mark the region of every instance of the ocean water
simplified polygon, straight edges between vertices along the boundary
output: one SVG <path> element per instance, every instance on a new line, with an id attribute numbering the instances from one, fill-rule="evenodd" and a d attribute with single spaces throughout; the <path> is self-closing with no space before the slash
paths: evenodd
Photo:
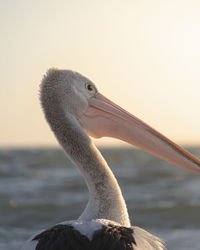
<path id="1" fill-rule="evenodd" d="M 79 172 L 71 163 L 60 149 L 36 149 L 0 149 L 0 250 L 9 250 L 20 249 L 21 245 L 35 232 L 41 229 L 50 227 L 59 222 L 67 220 L 75 219 L 80 215 L 86 204 L 88 199 L 88 192 L 84 181 Z M 126 200 L 132 224 L 142 227 L 164 239 L 168 249 L 175 250 L 195 250 L 200 249 L 200 176 L 174 166 L 139 150 L 128 148 L 106 148 L 108 149 L 100 149 L 117 178 L 122 189 L 123 194 Z M 200 157 L 200 148 L 189 148 L 189 151 Z"/>

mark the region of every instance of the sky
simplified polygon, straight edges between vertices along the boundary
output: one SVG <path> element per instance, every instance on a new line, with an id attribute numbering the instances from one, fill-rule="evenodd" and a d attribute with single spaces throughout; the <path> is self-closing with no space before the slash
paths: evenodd
<path id="1" fill-rule="evenodd" d="M 55 67 L 75 70 L 90 78 L 98 87 L 103 94 L 165 135 L 179 144 L 190 145 L 200 145 L 200 4 L 200 0 L 125 0 L 83 0 L 42 0 L 0 0 L 0 102 L 0 147 L 33 146 L 53 146 L 57 143 L 44 118 L 39 101 L 39 85 L 43 76 L 49 67 Z M 119 141 L 112 139 L 99 139 L 101 145 L 118 145 Z"/>

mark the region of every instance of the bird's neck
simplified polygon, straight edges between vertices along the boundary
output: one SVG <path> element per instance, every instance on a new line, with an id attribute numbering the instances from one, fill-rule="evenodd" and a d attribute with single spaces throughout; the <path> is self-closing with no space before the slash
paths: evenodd
<path id="1" fill-rule="evenodd" d="M 70 114 L 65 114 L 54 112 L 49 114 L 46 111 L 46 117 L 58 140 L 71 160 L 77 165 L 83 175 L 88 187 L 90 195 L 89 201 L 84 211 L 80 217 L 81 220 L 102 219 L 106 219 L 115 221 L 125 226 L 130 226 L 129 218 L 125 202 L 122 195 L 121 191 L 116 179 L 101 154 L 82 128 L 77 120 Z"/>
<path id="2" fill-rule="evenodd" d="M 85 209 L 80 218 L 80 219 L 85 220 L 97 219 L 106 219 L 118 222 L 122 225 L 126 226 L 130 226 L 130 223 L 126 205 L 117 181 L 115 177 L 102 156 L 93 143 L 92 144 L 91 140 L 87 148 L 87 156 L 85 155 L 87 159 L 85 164 L 78 165 L 82 173 L 85 178 L 90 194 L 90 198 L 88 203 Z"/>

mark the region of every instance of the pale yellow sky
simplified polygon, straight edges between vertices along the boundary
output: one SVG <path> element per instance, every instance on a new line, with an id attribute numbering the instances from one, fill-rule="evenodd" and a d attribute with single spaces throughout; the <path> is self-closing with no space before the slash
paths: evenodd
<path id="1" fill-rule="evenodd" d="M 100 0 L 56 0 L 31 1 L 23 0 L 8 0 L 0 2 L 0 74 L 1 78 L 0 89 L 0 146 L 15 146 L 58 145 L 53 135 L 46 123 L 40 108 L 38 96 L 39 84 L 43 75 L 48 68 L 52 66 L 76 70 L 92 79 L 97 85 L 102 93 L 170 138 L 181 144 L 200 144 L 200 13 L 200 0 L 139 0 Z M 107 144 L 117 140 L 107 139 L 100 141 Z"/>

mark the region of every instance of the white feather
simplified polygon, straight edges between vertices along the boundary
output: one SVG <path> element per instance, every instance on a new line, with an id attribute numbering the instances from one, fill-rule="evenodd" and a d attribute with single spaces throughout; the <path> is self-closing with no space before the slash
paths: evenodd
<path id="1" fill-rule="evenodd" d="M 136 248 L 134 245 L 134 249 L 137 250 L 166 250 L 166 248 L 164 244 L 164 241 L 158 237 L 153 235 L 145 230 L 139 227 L 133 226 L 135 227 L 132 227 L 134 231 L 134 237 L 137 244 Z"/>
<path id="2" fill-rule="evenodd" d="M 33 240 L 35 236 L 43 232 L 45 230 L 41 230 L 39 231 L 30 237 L 23 245 L 21 249 L 22 250 L 35 250 L 38 242 L 37 240 Z"/>

